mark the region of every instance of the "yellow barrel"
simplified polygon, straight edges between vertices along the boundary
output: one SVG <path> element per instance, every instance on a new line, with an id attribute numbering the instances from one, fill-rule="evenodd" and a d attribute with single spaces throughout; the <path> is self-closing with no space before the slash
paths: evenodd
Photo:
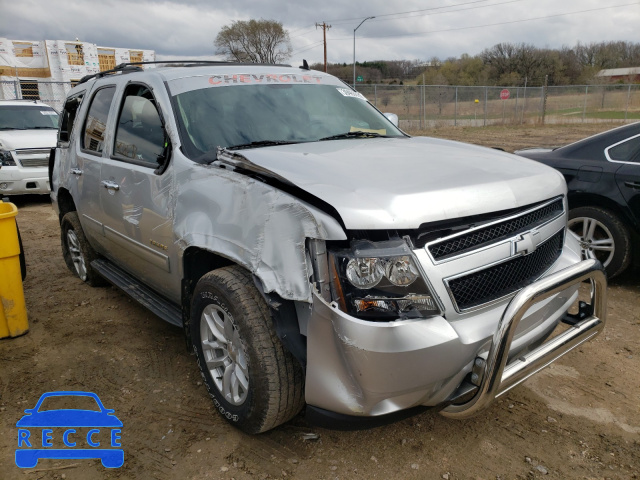
<path id="1" fill-rule="evenodd" d="M 0 200 L 0 338 L 20 336 L 28 331 L 28 322 L 23 289 L 19 256 L 20 250 L 15 219 L 18 211 L 16 206 L 12 203 L 5 203 Z"/>

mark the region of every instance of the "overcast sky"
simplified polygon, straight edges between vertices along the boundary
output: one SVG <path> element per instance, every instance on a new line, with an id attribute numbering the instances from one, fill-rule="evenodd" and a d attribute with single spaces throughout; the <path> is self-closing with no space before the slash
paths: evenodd
<path id="1" fill-rule="evenodd" d="M 360 61 L 382 59 L 392 60 L 409 59 L 427 60 L 435 56 L 441 59 L 466 53 L 473 55 L 500 42 L 531 43 L 538 47 L 574 46 L 578 42 L 585 43 L 621 40 L 640 42 L 640 1 L 622 0 L 410 0 L 392 2 L 385 0 L 325 0 L 294 3 L 280 0 L 142 0 L 135 2 L 120 0 L 83 1 L 63 0 L 0 0 L 0 35 L 13 40 L 81 40 L 104 46 L 147 49 L 155 50 L 158 60 L 194 58 L 215 58 L 213 42 L 219 29 L 235 20 L 270 19 L 280 21 L 290 34 L 293 50 L 292 65 L 306 58 L 311 64 L 323 60 L 322 31 L 314 24 L 325 22 L 331 26 L 327 33 L 329 62 L 352 62 L 354 29 L 367 16 L 376 16 L 360 26 L 356 33 L 356 59 Z"/>

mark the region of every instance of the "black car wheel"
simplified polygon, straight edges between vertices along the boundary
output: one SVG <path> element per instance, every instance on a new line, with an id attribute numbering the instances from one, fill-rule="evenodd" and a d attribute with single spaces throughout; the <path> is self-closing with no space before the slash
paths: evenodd
<path id="1" fill-rule="evenodd" d="M 191 314 L 191 336 L 199 367 L 209 393 L 217 409 L 227 421 L 247 433 L 253 434 L 263 432 L 284 423 L 296 415 L 303 406 L 303 373 L 300 365 L 289 352 L 285 350 L 277 335 L 267 306 L 254 284 L 251 274 L 237 266 L 232 266 L 210 272 L 202 277 L 198 282 L 193 295 Z"/>
<path id="2" fill-rule="evenodd" d="M 606 269 L 608 277 L 612 278 L 621 273 L 628 267 L 631 259 L 631 248 L 630 235 L 627 229 L 617 216 L 605 209 L 597 207 L 580 207 L 569 211 L 569 229 L 579 238 L 583 258 L 594 258 L 599 260 Z"/>

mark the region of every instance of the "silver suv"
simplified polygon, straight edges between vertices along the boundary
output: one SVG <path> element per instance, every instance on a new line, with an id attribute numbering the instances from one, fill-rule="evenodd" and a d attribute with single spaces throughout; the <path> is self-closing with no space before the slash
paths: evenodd
<path id="1" fill-rule="evenodd" d="M 307 68 L 270 65 L 209 64 L 144 71 L 130 64 L 86 79 L 70 92 L 64 109 L 52 171 L 52 201 L 60 219 L 63 256 L 72 272 L 94 287 L 107 279 L 166 321 L 183 328 L 214 404 L 225 419 L 248 433 L 260 433 L 293 418 L 306 403 L 306 414 L 312 421 L 342 427 L 377 424 L 432 407 L 453 418 L 466 418 L 487 406 L 492 400 L 599 332 L 605 323 L 606 279 L 597 260 L 581 261 L 579 242 L 566 231 L 566 187 L 562 175 L 544 165 L 494 150 L 442 140 L 408 136 L 397 128 L 397 117 L 383 115 L 360 94 L 335 77 Z M 591 303 L 580 303 L 578 313 L 568 314 L 584 280 L 592 280 Z"/>
<path id="2" fill-rule="evenodd" d="M 38 101 L 16 100 L 12 101 L 0 101 L 0 196 L 23 194 L 48 194 L 50 189 L 47 171 L 50 152 L 56 143 L 56 133 L 58 129 L 58 113 L 51 107 Z"/>

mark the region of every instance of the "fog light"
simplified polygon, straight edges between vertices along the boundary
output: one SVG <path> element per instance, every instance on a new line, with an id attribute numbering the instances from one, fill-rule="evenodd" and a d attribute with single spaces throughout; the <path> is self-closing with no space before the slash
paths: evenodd
<path id="1" fill-rule="evenodd" d="M 0 190 L 6 190 L 8 188 L 8 184 L 3 182 L 4 183 L 0 183 Z"/>

